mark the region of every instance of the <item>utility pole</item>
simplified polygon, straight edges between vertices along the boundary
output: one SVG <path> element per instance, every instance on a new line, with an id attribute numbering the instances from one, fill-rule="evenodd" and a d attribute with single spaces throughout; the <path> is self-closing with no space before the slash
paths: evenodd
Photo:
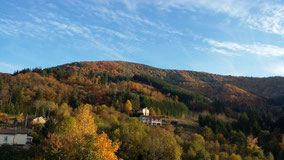
<path id="1" fill-rule="evenodd" d="M 28 115 L 27 113 L 25 121 L 25 128 L 27 128 Z"/>

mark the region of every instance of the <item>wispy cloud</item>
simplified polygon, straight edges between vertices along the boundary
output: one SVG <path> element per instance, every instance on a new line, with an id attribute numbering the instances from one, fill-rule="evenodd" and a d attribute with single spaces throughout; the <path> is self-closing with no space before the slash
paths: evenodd
<path id="1" fill-rule="evenodd" d="M 279 47 L 277 46 L 266 44 L 259 44 L 261 43 L 253 44 L 240 44 L 232 42 L 220 42 L 210 39 L 205 39 L 205 43 L 206 42 L 214 48 L 212 51 L 228 55 L 237 55 L 243 53 L 248 53 L 257 55 L 262 56 L 284 56 L 284 48 Z"/>
<path id="2" fill-rule="evenodd" d="M 114 2 L 124 4 L 130 11 L 118 9 L 114 9 L 110 7 L 111 3 L 108 1 L 99 1 L 89 0 L 85 1 L 77 0 L 72 0 L 64 3 L 60 2 L 56 3 L 48 3 L 48 7 L 41 11 L 40 8 L 34 7 L 30 10 L 27 8 L 22 8 L 18 7 L 18 11 L 23 13 L 23 20 L 22 17 L 20 22 L 18 18 L 4 18 L 0 19 L 0 35 L 11 36 L 28 36 L 39 39 L 50 40 L 54 40 L 58 38 L 70 41 L 73 40 L 85 40 L 90 42 L 94 39 L 105 45 L 111 44 L 115 44 L 118 38 L 125 42 L 127 41 L 128 45 L 132 45 L 129 41 L 147 41 L 153 39 L 161 39 L 169 41 L 176 38 L 176 36 L 184 36 L 184 33 L 172 27 L 166 23 L 144 17 L 133 11 L 137 9 L 137 1 L 132 0 L 116 1 Z M 76 16 L 80 15 L 80 19 L 76 20 L 70 15 L 61 14 L 61 12 L 58 12 L 62 6 L 67 6 L 68 10 L 72 11 L 76 11 Z M 104 22 L 109 22 L 108 27 L 99 23 L 102 18 Z M 90 19 L 84 23 L 80 20 L 81 19 Z M 137 46 L 130 46 L 130 48 L 137 48 Z M 151 32 L 156 34 L 147 34 Z M 174 38 L 168 38 L 172 36 Z M 119 45 L 116 46 L 118 49 Z"/>
<path id="3" fill-rule="evenodd" d="M 107 45 L 103 43 L 102 42 L 95 39 L 92 39 L 91 41 L 94 46 L 100 50 L 103 51 L 104 54 L 108 57 L 115 59 L 124 60 L 126 61 L 127 59 L 123 56 L 122 55 L 120 52 L 115 46 L 111 45 Z"/>
<path id="4" fill-rule="evenodd" d="M 106 34 L 110 36 L 116 36 L 118 38 L 130 40 L 134 40 L 138 41 L 139 39 L 140 38 L 136 38 L 138 37 L 130 32 L 124 33 L 110 29 L 104 27 L 100 27 L 100 26 L 95 25 L 90 28 L 92 28 L 96 31 L 94 32 L 100 32 Z"/>
<path id="5" fill-rule="evenodd" d="M 127 9 L 132 10 L 132 11 L 136 9 L 137 5 L 136 1 L 135 3 L 136 0 L 122 0 L 122 1 L 125 5 Z"/>
<path id="6" fill-rule="evenodd" d="M 127 31 L 122 32 L 91 24 L 82 24 L 75 21 L 71 21 L 67 18 L 61 16 L 54 13 L 38 13 L 38 15 L 28 14 L 28 15 L 32 20 L 21 21 L 17 20 L 0 18 L 0 35 L 16 37 L 14 36 L 26 36 L 44 40 L 51 39 L 58 39 L 58 38 L 70 41 L 70 43 L 74 43 L 82 41 L 85 41 L 85 46 L 88 46 L 88 48 L 93 47 L 101 51 L 101 54 L 105 54 L 108 58 L 115 59 L 126 60 L 119 49 L 120 45 L 116 46 L 115 43 L 112 43 L 114 37 L 124 40 L 129 41 L 137 41 L 139 40 L 136 35 L 131 32 Z"/>
<path id="7" fill-rule="evenodd" d="M 139 26 L 154 27 L 152 28 L 172 35 L 183 35 L 183 33 L 182 32 L 172 28 L 166 24 L 161 22 L 154 22 L 146 18 L 140 16 L 136 14 L 131 13 L 127 13 L 123 11 L 119 10 L 111 10 L 107 8 L 103 7 L 93 7 L 88 9 L 98 16 L 106 19 L 107 20 L 111 20 L 112 22 L 116 22 L 116 23 L 125 27 L 128 27 L 124 24 L 130 24 L 130 26 L 141 25 Z"/>
<path id="8" fill-rule="evenodd" d="M 264 32 L 276 34 L 284 36 L 284 6 L 282 5 L 274 5 L 266 4 L 261 8 L 261 12 L 257 15 L 251 15 L 248 19 L 247 21 L 250 27 L 250 28 L 262 31 Z"/>
<path id="9" fill-rule="evenodd" d="M 36 37 L 37 34 L 40 33 L 47 31 L 45 30 L 47 29 L 41 26 L 30 22 L 14 20 L 0 18 L 0 34 L 4 35 L 13 36 L 25 35 L 33 37 Z"/>
<path id="10" fill-rule="evenodd" d="M 239 0 L 197 0 L 199 1 L 193 0 L 159 0 L 155 1 L 145 1 L 153 4 L 157 9 L 170 11 L 174 9 L 179 10 L 185 10 L 193 12 L 200 12 L 206 14 L 219 13 L 228 15 L 230 17 L 237 18 L 243 24 L 247 24 L 249 28 L 257 30 L 268 33 L 271 33 L 279 35 L 284 36 L 284 5 L 279 2 L 275 1 L 271 1 L 259 0 L 255 1 Z"/>
<path id="11" fill-rule="evenodd" d="M 239 56 L 239 54 L 230 52 L 223 49 L 218 49 L 213 47 L 209 50 L 212 52 L 218 53 L 229 56 Z"/>
<path id="12" fill-rule="evenodd" d="M 248 14 L 248 9 L 252 6 L 249 2 L 242 0 L 213 0 L 215 1 L 209 0 L 197 0 L 199 1 L 193 0 L 159 0 L 154 2 L 156 5 L 163 9 L 169 10 L 172 9 L 180 9 L 187 10 L 195 12 L 202 12 L 204 8 L 205 9 L 219 13 L 223 13 L 236 17 L 242 17 L 247 15 Z"/>

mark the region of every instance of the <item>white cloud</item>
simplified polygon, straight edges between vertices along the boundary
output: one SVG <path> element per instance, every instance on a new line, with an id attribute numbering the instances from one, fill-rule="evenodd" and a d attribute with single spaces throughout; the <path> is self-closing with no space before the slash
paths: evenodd
<path id="1" fill-rule="evenodd" d="M 264 5 L 259 15 L 251 15 L 248 19 L 247 21 L 250 27 L 250 28 L 259 30 L 264 32 L 276 34 L 284 36 L 284 6 L 282 5 L 271 5 L 265 4 L 267 5 Z"/>
<path id="2" fill-rule="evenodd" d="M 210 39 L 206 39 L 204 40 L 210 44 L 210 45 L 220 48 L 222 48 L 234 51 L 243 50 L 243 47 L 240 45 L 236 43 L 230 42 L 220 42 Z"/>
<path id="3" fill-rule="evenodd" d="M 213 50 L 214 52 L 223 53 L 221 54 L 232 53 L 237 54 L 244 53 L 248 53 L 263 56 L 284 56 L 284 48 L 279 47 L 277 46 L 266 44 L 259 44 L 261 43 L 253 44 L 240 44 L 232 42 L 220 42 L 210 39 L 205 39 L 205 43 L 206 42 L 212 46 L 212 47 L 216 48 L 218 48 Z"/>
<path id="4" fill-rule="evenodd" d="M 229 52 L 223 49 L 218 49 L 213 47 L 213 48 L 210 49 L 211 52 L 214 52 L 229 56 L 239 56 L 239 54 L 235 53 Z"/>

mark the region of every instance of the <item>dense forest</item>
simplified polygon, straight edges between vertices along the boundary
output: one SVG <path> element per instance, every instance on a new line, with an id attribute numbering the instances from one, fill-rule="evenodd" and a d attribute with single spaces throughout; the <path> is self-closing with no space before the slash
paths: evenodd
<path id="1" fill-rule="evenodd" d="M 0 147 L 0 159 L 97 159 L 114 160 L 118 159 L 133 160 L 171 160 L 178 159 L 231 160 L 284 159 L 284 77 L 259 78 L 224 76 L 190 71 L 164 70 L 140 64 L 116 61 L 101 61 L 99 62 L 78 62 L 46 69 L 36 68 L 17 71 L 13 74 L 0 74 L 0 121 L 14 117 L 20 122 L 25 116 L 44 116 L 48 121 L 43 125 L 35 124 L 29 134 L 34 138 L 31 149 L 24 149 L 14 146 L 4 145 Z M 150 115 L 159 117 L 163 119 L 163 126 L 149 126 L 139 121 L 136 114 L 138 110 L 145 107 L 149 108 Z"/>

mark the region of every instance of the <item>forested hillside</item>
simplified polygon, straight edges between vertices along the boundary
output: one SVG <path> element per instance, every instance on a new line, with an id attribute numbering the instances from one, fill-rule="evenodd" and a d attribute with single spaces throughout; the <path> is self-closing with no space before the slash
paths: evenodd
<path id="1" fill-rule="evenodd" d="M 104 61 L 100 62 L 90 62 L 72 63 L 57 67 L 62 68 L 70 70 L 80 71 L 85 74 L 88 74 L 90 70 L 97 72 L 106 72 L 111 73 L 115 75 L 130 76 L 131 77 L 135 75 L 146 75 L 157 78 L 172 84 L 177 85 L 190 91 L 198 93 L 211 99 L 215 99 L 216 98 L 228 103 L 229 104 L 233 104 L 236 106 L 257 106 L 278 105 L 283 103 L 280 99 L 284 98 L 284 78 L 280 77 L 258 78 L 248 77 L 244 77 L 224 76 L 200 72 L 177 70 L 165 70 L 152 67 L 146 65 L 126 62 L 118 61 Z"/>
<path id="2" fill-rule="evenodd" d="M 13 74 L 0 74 L 0 117 L 2 121 L 19 116 L 42 116 L 48 119 L 45 125 L 35 125 L 30 133 L 34 138 L 32 148 L 26 151 L 5 146 L 0 147 L 0 157 L 5 159 L 9 154 L 16 155 L 14 159 L 59 159 L 116 159 L 120 158 L 128 160 L 143 159 L 246 159 L 284 159 L 284 117 L 283 112 L 284 78 L 279 77 L 263 78 L 256 78 L 225 76 L 189 71 L 165 70 L 139 64 L 117 61 L 101 61 L 99 62 L 78 62 L 45 69 L 35 68 L 18 71 Z M 148 107 L 152 116 L 157 116 L 163 119 L 164 125 L 160 127 L 149 126 L 140 122 L 136 116 L 137 111 L 144 107 Z"/>

